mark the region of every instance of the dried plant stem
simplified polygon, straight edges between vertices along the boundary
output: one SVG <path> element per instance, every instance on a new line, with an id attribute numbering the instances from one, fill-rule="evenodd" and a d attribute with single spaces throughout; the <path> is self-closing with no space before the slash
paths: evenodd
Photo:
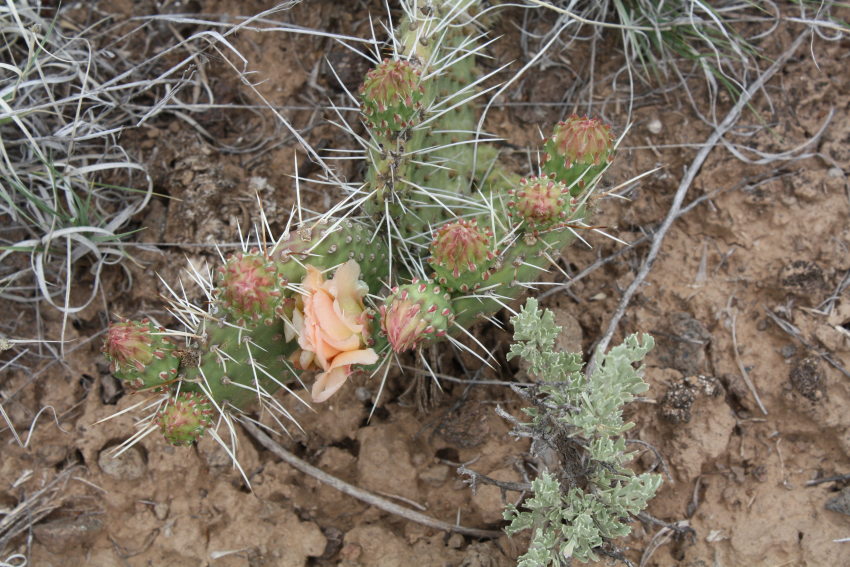
<path id="1" fill-rule="evenodd" d="M 398 505 L 367 491 L 349 484 L 307 463 L 286 450 L 267 435 L 258 427 L 252 423 L 243 420 L 242 425 L 260 444 L 291 466 L 303 473 L 311 476 L 343 493 L 358 499 L 372 506 L 414 522 L 443 531 L 454 532 L 473 537 L 493 539 L 498 538 L 503 534 L 499 531 L 487 530 L 466 527 L 441 521 L 426 515 Z"/>
<path id="2" fill-rule="evenodd" d="M 805 30 L 793 43 L 774 63 L 749 86 L 721 123 L 717 125 L 697 154 L 683 177 L 667 215 L 655 235 L 649 252 L 638 273 L 623 295 L 605 333 L 587 366 L 587 373 L 590 374 L 595 366 L 596 354 L 605 351 L 611 340 L 624 313 L 634 294 L 647 277 L 660 250 L 667 232 L 678 216 L 685 198 L 690 187 L 709 154 L 723 137 L 737 122 L 741 113 L 755 94 L 762 89 L 767 81 L 787 62 L 810 35 L 810 30 Z"/>
<path id="3" fill-rule="evenodd" d="M 729 315 L 731 328 L 733 355 L 742 377 L 753 396 L 759 408 L 763 415 L 769 414 L 762 402 L 753 382 L 747 370 L 740 357 L 738 347 L 736 330 L 737 310 L 731 307 L 726 310 Z"/>

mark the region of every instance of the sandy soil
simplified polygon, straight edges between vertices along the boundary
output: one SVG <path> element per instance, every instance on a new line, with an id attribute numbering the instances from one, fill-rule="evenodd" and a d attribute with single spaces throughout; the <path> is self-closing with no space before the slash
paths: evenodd
<path id="1" fill-rule="evenodd" d="M 743 122 L 767 124 L 768 130 L 738 129 L 727 139 L 770 154 L 803 144 L 829 119 L 827 130 L 797 161 L 745 164 L 719 146 L 709 155 L 686 199 L 711 196 L 673 224 L 652 271 L 627 310 L 618 338 L 631 331 L 652 332 L 659 344 L 648 360 L 649 401 L 630 407 L 634 437 L 655 446 L 664 457 L 669 473 L 648 513 L 685 529 L 678 533 L 652 523 L 633 522 L 633 536 L 620 543 L 630 560 L 657 566 L 850 565 L 850 544 L 833 541 L 850 536 L 849 497 L 825 507 L 848 482 L 809 482 L 850 471 L 850 295 L 835 292 L 850 272 L 850 77 L 846 69 L 850 43 L 816 40 L 802 48 L 755 99 Z M 290 468 L 241 433 L 240 460 L 254 491 L 249 490 L 225 453 L 208 439 L 189 449 L 173 448 L 151 435 L 117 460 L 106 453 L 133 429 L 131 413 L 99 425 L 95 422 L 140 401 L 120 391 L 100 355 L 100 334 L 112 314 L 166 316 L 157 297 L 165 290 L 154 274 L 175 282 L 186 263 L 214 259 L 211 250 L 188 245 L 235 241 L 237 226 L 250 226 L 257 213 L 255 192 L 276 224 L 294 202 L 291 179 L 297 159 L 301 175 L 311 174 L 303 153 L 269 116 L 244 110 L 193 116 L 213 140 L 179 119 L 161 120 L 127 134 L 125 141 L 151 169 L 157 191 L 174 199 L 157 199 L 139 221 L 143 243 L 176 243 L 136 255 L 140 265 L 106 273 L 104 301 L 75 316 L 69 333 L 75 342 L 62 363 L 34 362 L 38 375 L 22 371 L 0 377 L 4 407 L 18 431 L 26 431 L 38 411 L 46 407 L 24 449 L 4 430 L 0 482 L 0 512 L 43 490 L 44 516 L 8 546 L 29 556 L 31 565 L 315 566 L 512 565 L 527 543 L 522 537 L 483 541 L 428 529 L 370 507 Z M 516 411 L 519 402 L 506 387 L 447 384 L 423 412 L 408 389 L 414 374 L 394 376 L 371 422 L 366 423 L 377 384 L 360 377 L 314 413 L 287 400 L 306 431 L 278 441 L 303 459 L 353 484 L 415 503 L 433 517 L 481 528 L 501 529 L 502 494 L 491 486 L 473 493 L 454 470 L 460 462 L 497 479 L 521 481 L 527 445 L 507 437 L 509 426 L 493 412 L 496 404 Z M 641 96 L 607 184 L 661 166 L 637 186 L 630 202 L 605 200 L 596 221 L 628 243 L 655 229 L 666 214 L 684 171 L 710 131 L 680 93 L 659 90 Z M 326 39 L 242 32 L 235 39 L 262 94 L 271 104 L 301 107 L 285 112 L 318 148 L 340 143 L 338 131 L 308 107 L 341 95 L 323 59 L 328 56 L 352 90 L 366 65 Z M 568 331 L 563 341 L 588 351 L 600 337 L 649 246 L 638 245 L 565 291 L 545 299 Z M 488 127 L 521 148 L 534 146 L 537 127 L 559 120 L 570 106 L 499 106 L 490 115 Z M 336 2 L 318 1 L 300 5 L 281 16 L 303 26 L 362 36 L 370 34 L 364 8 L 342 13 Z M 210 57 L 203 67 L 219 103 L 258 102 L 221 60 Z M 528 104 L 557 101 L 573 79 L 555 69 L 529 78 L 513 95 Z M 592 248 L 575 246 L 565 254 L 565 265 L 575 272 L 622 248 L 618 243 L 590 233 Z M 599 81 L 593 111 L 622 128 L 626 119 L 623 93 Z M 204 14 L 253 14 L 269 6 L 259 1 L 211 0 L 181 3 Z M 786 25 L 759 42 L 770 58 L 785 50 L 802 28 Z M 492 51 L 499 62 L 520 56 L 515 28 L 503 20 L 498 31 L 509 37 Z M 479 335 L 503 355 L 509 335 L 482 327 Z M 308 188 L 309 204 L 325 209 L 337 195 Z M 97 5 L 125 18 L 134 2 L 121 0 Z M 47 335 L 58 332 L 61 316 L 42 310 Z M 599 78 L 623 65 L 619 55 L 601 63 Z M 489 378 L 513 379 L 514 367 L 486 373 Z M 225 146 L 246 146 L 269 139 L 250 152 L 227 152 Z M 655 459 L 645 451 L 634 466 L 649 467 Z M 138 2 L 134 9 L 156 12 L 155 2 Z M 19 311 L 9 304 L 0 306 L 7 319 Z M 717 114 L 723 116 L 730 106 L 722 95 Z M 444 368 L 461 372 L 458 363 L 447 360 Z"/>

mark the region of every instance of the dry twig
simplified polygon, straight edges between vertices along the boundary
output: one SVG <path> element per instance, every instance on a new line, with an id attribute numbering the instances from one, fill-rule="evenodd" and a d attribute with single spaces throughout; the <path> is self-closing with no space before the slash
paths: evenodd
<path id="1" fill-rule="evenodd" d="M 398 505 L 367 491 L 349 484 L 305 462 L 286 450 L 252 423 L 243 420 L 243 427 L 263 446 L 291 466 L 303 473 L 312 476 L 318 480 L 346 494 L 377 508 L 414 522 L 443 531 L 454 532 L 473 537 L 494 539 L 499 537 L 503 534 L 498 531 L 470 528 L 441 521 L 426 515 Z"/>
<path id="2" fill-rule="evenodd" d="M 811 31 L 806 29 L 793 43 L 770 67 L 753 82 L 723 120 L 714 130 L 697 154 L 683 177 L 667 215 L 655 235 L 649 252 L 634 280 L 625 291 L 603 337 L 588 364 L 586 370 L 588 374 L 592 372 L 595 365 L 596 353 L 604 351 L 608 346 L 627 307 L 638 288 L 645 280 L 662 246 L 664 239 L 672 224 L 677 218 L 688 191 L 696 176 L 710 153 L 723 137 L 737 122 L 743 110 L 752 98 L 776 72 L 780 70 L 810 35 Z"/>

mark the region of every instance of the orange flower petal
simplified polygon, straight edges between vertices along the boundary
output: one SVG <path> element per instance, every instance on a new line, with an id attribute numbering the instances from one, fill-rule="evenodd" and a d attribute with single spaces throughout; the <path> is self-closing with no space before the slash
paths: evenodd
<path id="1" fill-rule="evenodd" d="M 311 395 L 313 403 L 320 403 L 325 401 L 340 389 L 347 379 L 351 372 L 350 367 L 339 367 L 324 373 L 318 375 L 311 391 Z"/>
<path id="2" fill-rule="evenodd" d="M 353 334 L 351 330 L 334 307 L 334 300 L 326 291 L 322 290 L 314 294 L 312 298 L 311 304 L 315 318 L 314 322 L 321 330 L 326 335 L 331 339 L 337 341 L 342 341 L 347 339 Z"/>
<path id="3" fill-rule="evenodd" d="M 353 364 L 369 365 L 377 362 L 378 356 L 373 349 L 370 348 L 364 349 L 339 353 L 333 360 L 329 368 L 332 369 L 342 366 L 347 366 Z"/>

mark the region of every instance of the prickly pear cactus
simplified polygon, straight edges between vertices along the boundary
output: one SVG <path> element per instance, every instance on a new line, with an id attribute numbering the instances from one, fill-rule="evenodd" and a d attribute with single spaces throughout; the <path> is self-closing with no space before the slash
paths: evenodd
<path id="1" fill-rule="evenodd" d="M 184 328 L 169 331 L 147 321 L 115 323 L 108 332 L 104 348 L 114 373 L 134 392 L 158 392 L 162 399 L 155 418 L 142 423 L 161 430 L 169 443 L 188 445 L 208 430 L 217 440 L 216 424 L 240 418 L 257 401 L 286 419 L 291 417 L 273 395 L 301 381 L 317 403 L 330 398 L 358 370 L 372 371 L 391 356 L 442 340 L 454 341 L 471 325 L 496 313 L 512 300 L 527 292 L 587 223 L 599 177 L 613 157 L 614 141 L 610 127 L 593 118 L 573 116 L 551 127 L 552 136 L 543 143 L 541 169 L 522 177 L 499 162 L 498 150 L 479 129 L 478 99 L 487 93 L 492 79 L 481 74 L 474 59 L 482 50 L 482 11 L 477 0 L 436 0 L 424 11 L 405 3 L 405 15 L 388 46 L 393 52 L 366 75 L 358 92 L 366 173 L 363 182 L 341 187 L 350 193 L 330 213 L 312 218 L 265 247 L 233 254 L 209 274 L 193 273 L 207 297 L 207 305 L 195 306 L 176 293 L 170 307 Z"/>

